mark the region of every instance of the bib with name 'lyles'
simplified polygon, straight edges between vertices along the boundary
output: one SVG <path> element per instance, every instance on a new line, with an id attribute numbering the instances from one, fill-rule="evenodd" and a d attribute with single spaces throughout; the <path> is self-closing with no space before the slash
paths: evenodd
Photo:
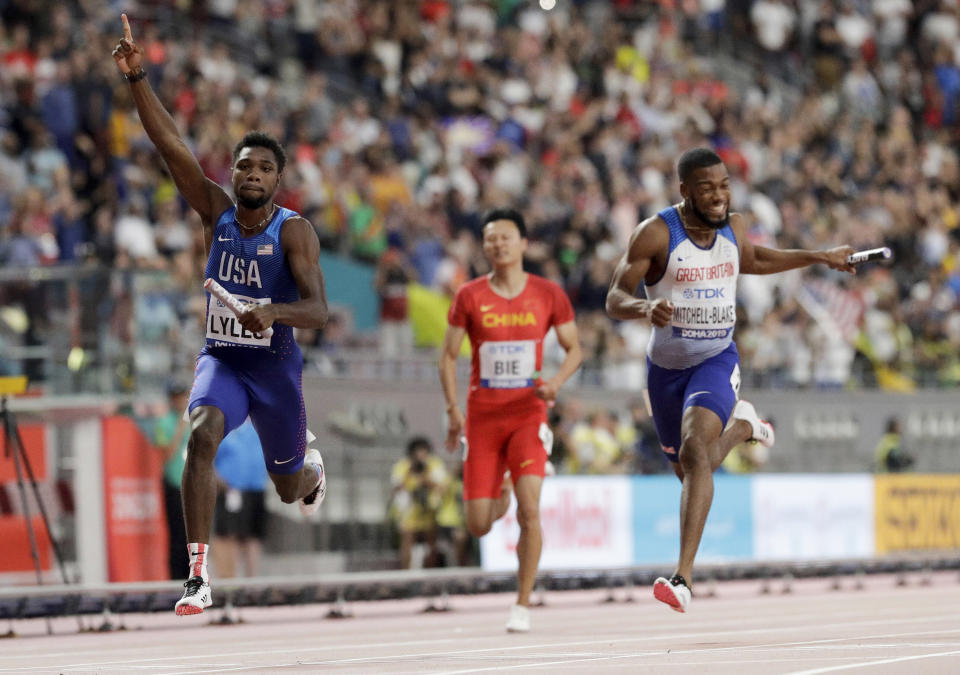
<path id="1" fill-rule="evenodd" d="M 675 207 L 670 207 L 657 214 L 668 224 L 670 235 L 668 262 L 663 274 L 655 284 L 645 286 L 647 298 L 651 300 L 663 298 L 672 302 L 674 309 L 671 323 L 665 327 L 654 327 L 647 350 L 650 360 L 660 367 L 672 369 L 690 368 L 725 350 L 732 341 L 736 318 L 736 290 L 739 271 L 739 251 L 735 235 L 729 224 L 717 231 L 713 243 L 708 247 L 700 247 L 689 238 Z"/>
<path id="2" fill-rule="evenodd" d="M 228 291 L 245 304 L 289 303 L 299 299 L 299 290 L 286 262 L 281 243 L 281 233 L 284 222 L 298 213 L 278 206 L 267 227 L 256 235 L 245 238 L 235 219 L 235 206 L 220 214 L 214 229 L 211 248 L 206 268 L 206 277 L 216 280 Z M 208 347 L 240 347 L 272 350 L 280 353 L 289 351 L 294 343 L 291 326 L 275 323 L 272 338 L 244 329 L 233 312 L 215 297 L 208 293 L 206 325 L 206 338 Z"/>

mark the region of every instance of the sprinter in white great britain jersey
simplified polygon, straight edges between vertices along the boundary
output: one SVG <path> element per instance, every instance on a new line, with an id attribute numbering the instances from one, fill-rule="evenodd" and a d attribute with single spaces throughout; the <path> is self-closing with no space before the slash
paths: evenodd
<path id="1" fill-rule="evenodd" d="M 150 86 L 143 65 L 143 49 L 134 42 L 126 15 L 122 15 L 124 34 L 112 55 L 127 81 L 145 131 L 162 156 L 183 198 L 201 217 L 206 250 L 210 251 L 206 273 L 251 306 L 237 318 L 214 298 L 208 296 L 207 345 L 199 355 L 189 404 L 191 429 L 182 488 L 190 571 L 183 596 L 175 605 L 176 615 L 199 614 L 212 603 L 207 564 L 216 489 L 213 461 L 221 439 L 250 416 L 260 438 L 269 475 L 284 503 L 298 501 L 304 514 L 316 510 L 326 491 L 322 460 L 317 450 L 305 451 L 307 436 L 301 380 L 302 356 L 292 333 L 293 327 L 321 329 L 328 317 L 322 272 L 319 265 L 319 240 L 311 224 L 294 212 L 276 206 L 273 201 L 285 164 L 285 154 L 279 142 L 264 133 L 250 132 L 234 147 L 232 183 L 236 204 L 219 185 L 208 179 Z M 271 325 L 275 329 L 271 339 L 261 335 Z"/>
<path id="2" fill-rule="evenodd" d="M 660 578 L 654 584 L 654 596 L 682 613 L 689 602 L 693 563 L 713 497 L 713 472 L 735 445 L 750 440 L 773 446 L 773 427 L 760 419 L 751 403 L 737 400 L 740 380 L 739 358 L 733 341 L 736 303 L 736 281 L 739 274 L 770 274 L 820 263 L 841 271 L 855 272 L 845 258 L 854 250 L 847 245 L 824 251 L 780 250 L 754 246 L 748 241 L 742 216 L 729 213 L 730 196 L 729 177 L 721 158 L 709 148 L 698 148 L 684 153 L 678 164 L 682 202 L 641 223 L 632 234 L 628 249 L 615 270 L 606 302 L 607 313 L 613 318 L 650 320 L 654 327 L 648 350 L 648 390 L 652 415 L 661 444 L 682 483 L 680 557 L 672 578 Z M 644 282 L 647 299 L 636 298 L 635 291 Z"/>

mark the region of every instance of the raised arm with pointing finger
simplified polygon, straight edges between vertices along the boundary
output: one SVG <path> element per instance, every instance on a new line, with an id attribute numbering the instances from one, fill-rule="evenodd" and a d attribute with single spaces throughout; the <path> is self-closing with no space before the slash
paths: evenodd
<path id="1" fill-rule="evenodd" d="M 160 153 L 167 165 L 179 191 L 187 202 L 200 216 L 203 223 L 207 246 L 209 250 L 209 235 L 217 215 L 232 205 L 232 200 L 219 185 L 205 176 L 199 163 L 179 134 L 173 119 L 163 106 L 150 85 L 142 65 L 144 48 L 134 42 L 128 17 L 123 13 L 122 18 L 124 34 L 112 53 L 118 67 L 127 80 L 142 124 L 148 136 Z"/>

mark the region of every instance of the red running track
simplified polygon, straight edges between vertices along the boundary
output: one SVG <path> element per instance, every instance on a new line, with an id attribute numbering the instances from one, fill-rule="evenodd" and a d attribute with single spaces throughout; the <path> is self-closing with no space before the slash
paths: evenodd
<path id="1" fill-rule="evenodd" d="M 615 589 L 613 602 L 605 602 L 607 590 L 547 592 L 544 606 L 533 608 L 531 633 L 507 634 L 503 629 L 512 595 L 502 594 L 450 597 L 451 612 L 425 614 L 426 599 L 351 603 L 352 619 L 326 619 L 327 605 L 240 609 L 242 623 L 226 626 L 209 624 L 223 613 L 217 610 L 191 617 L 157 614 L 123 616 L 126 630 L 107 633 L 77 633 L 77 619 L 55 619 L 53 636 L 47 636 L 44 620 L 13 622 L 17 637 L 0 640 L 0 673 L 142 673 L 159 674 L 263 672 L 409 673 L 583 673 L 587 672 L 752 674 L 880 673 L 959 673 L 960 664 L 960 578 L 956 572 L 942 572 L 923 580 L 915 574 L 900 586 L 892 576 L 867 577 L 862 591 L 847 577 L 835 591 L 831 579 L 810 579 L 794 582 L 790 593 L 782 593 L 783 582 L 774 582 L 765 594 L 759 581 L 718 583 L 711 598 L 704 583 L 685 614 L 676 613 L 653 599 L 650 588 L 632 588 L 633 602 L 625 602 L 626 590 Z"/>

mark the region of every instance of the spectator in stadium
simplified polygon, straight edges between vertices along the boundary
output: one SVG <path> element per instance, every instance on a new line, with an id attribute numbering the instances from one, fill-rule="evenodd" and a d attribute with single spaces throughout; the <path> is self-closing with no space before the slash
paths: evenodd
<path id="1" fill-rule="evenodd" d="M 612 319 L 649 321 L 655 326 L 648 351 L 650 363 L 647 380 L 651 410 L 663 449 L 682 483 L 680 556 L 672 578 L 659 577 L 654 586 L 654 597 L 683 613 L 692 598 L 688 580 L 713 497 L 713 474 L 733 446 L 752 438 L 770 448 L 774 442 L 773 426 L 761 420 L 752 404 L 738 399 L 740 380 L 739 358 L 733 339 L 738 274 L 772 274 L 817 264 L 853 274 L 855 267 L 846 261 L 854 248 L 842 245 L 825 251 L 783 250 L 754 245 L 747 236 L 743 216 L 730 212 L 731 178 L 720 156 L 706 147 L 685 151 L 677 163 L 682 201 L 639 224 L 613 276 L 605 308 Z M 634 293 L 643 282 L 647 299 L 638 299 Z"/>
<path id="2" fill-rule="evenodd" d="M 907 470 L 914 464 L 914 459 L 903 446 L 903 439 L 899 420 L 895 417 L 890 417 L 887 421 L 884 434 L 875 449 L 875 472 L 880 473 L 899 473 Z"/>
<path id="3" fill-rule="evenodd" d="M 392 358 L 408 356 L 413 352 L 413 332 L 409 317 L 407 285 L 416 280 L 416 272 L 405 258 L 405 254 L 400 249 L 390 248 L 380 258 L 377 264 L 374 280 L 374 284 L 380 297 L 380 323 L 378 336 L 381 356 Z"/>
<path id="4" fill-rule="evenodd" d="M 153 441 L 156 447 L 163 455 L 163 481 L 164 509 L 168 532 L 168 549 L 167 553 L 168 571 L 171 579 L 185 578 L 189 572 L 188 559 L 184 549 L 187 541 L 182 505 L 181 488 L 181 480 L 186 458 L 189 435 L 189 425 L 185 417 L 190 387 L 178 380 L 172 380 L 167 386 L 167 411 L 154 422 Z"/>
<path id="5" fill-rule="evenodd" d="M 438 524 L 437 518 L 450 482 L 450 478 L 442 459 L 434 454 L 431 442 L 425 436 L 417 436 L 408 441 L 405 457 L 397 462 L 391 470 L 391 483 L 393 487 L 390 510 L 393 521 L 400 534 L 400 564 L 402 569 L 409 569 L 412 564 L 412 553 L 416 544 L 424 544 L 428 551 L 421 565 L 429 568 L 435 565 Z"/>
<path id="6" fill-rule="evenodd" d="M 596 408 L 588 413 L 586 423 L 574 427 L 570 435 L 571 453 L 575 458 L 579 473 L 596 474 L 622 473 L 632 467 L 633 459 L 633 443 L 635 439 L 633 427 L 625 427 L 620 424 L 616 414 L 603 408 Z"/>
<path id="7" fill-rule="evenodd" d="M 229 182 L 231 138 L 254 126 L 266 128 L 294 147 L 284 181 L 283 203 L 300 202 L 328 250 L 372 261 L 374 249 L 353 253 L 348 217 L 365 179 L 374 172 L 388 180 L 383 202 L 414 200 L 408 210 L 387 207 L 384 225 L 392 243 L 424 269 L 420 281 L 429 286 L 461 230 L 478 241 L 480 216 L 510 189 L 523 195 L 531 232 L 551 243 L 533 270 L 563 285 L 574 303 L 582 336 L 597 331 L 587 306 L 596 306 L 596 277 L 612 274 L 612 263 L 597 263 L 611 231 L 621 250 L 633 225 L 666 205 L 675 191 L 670 158 L 672 148 L 712 143 L 723 157 L 737 157 L 733 207 L 759 214 L 748 235 L 762 243 L 816 249 L 834 235 L 863 248 L 887 244 L 895 250 L 896 303 L 906 308 L 931 267 L 952 271 L 942 236 L 956 232 L 957 149 L 952 121 L 957 109 L 956 2 L 883 0 L 872 2 L 611 2 L 600 0 L 564 3 L 547 14 L 531 3 L 435 3 L 435 7 L 357 0 L 341 4 L 271 3 L 250 11 L 246 3 L 144 3 L 145 45 L 153 83 L 209 177 L 224 186 Z M 7 41 L 0 41 L 0 136 L 0 223 L 29 185 L 43 192 L 35 228 L 0 228 L 0 240 L 11 239 L 36 262 L 95 266 L 105 276 L 118 265 L 175 265 L 169 258 L 133 258 L 116 246 L 115 218 L 135 199 L 146 199 L 146 218 L 163 252 L 165 204 L 176 188 L 143 133 L 128 91 L 99 56 L 108 45 L 112 18 L 106 3 L 71 3 L 36 21 L 35 3 L 0 3 Z M 616 346 L 623 325 L 596 334 L 579 377 L 590 385 L 602 371 L 607 384 L 642 383 L 613 361 L 636 353 Z M 813 382 L 812 366 L 754 368 L 745 348 L 746 377 L 780 387 Z M 740 292 L 757 326 L 765 297 L 788 303 L 798 286 L 789 275 L 762 285 L 767 293 Z M 849 78 L 875 97 L 875 108 L 853 112 L 843 96 L 844 77 L 858 59 L 868 70 Z M 695 38 L 698 13 L 725 27 L 717 43 Z M 920 337 L 929 311 L 903 311 L 902 332 Z M 910 386 L 911 366 L 902 359 L 879 385 Z M 845 289 L 870 305 L 875 280 L 865 273 Z M 212 43 L 183 38 L 176 28 L 186 22 L 219 37 Z M 37 344 L 54 345 L 63 317 L 38 331 Z M 827 386 L 860 377 L 839 360 Z M 776 199 L 772 212 L 761 214 L 756 196 L 760 190 Z M 925 197 L 935 183 L 948 199 L 945 209 Z M 777 314 L 787 333 L 798 333 L 797 317 Z M 417 253 L 425 220 L 434 241 Z M 785 80 L 770 71 L 770 61 L 786 64 Z M 960 317 L 956 301 L 934 311 Z M 85 305 L 80 321 L 107 313 Z M 203 262 L 203 244 L 196 240 L 190 255 Z M 856 37 L 872 30 L 878 49 Z M 177 199 L 180 220 L 195 218 Z M 116 381 L 132 387 L 138 378 L 120 377 Z M 408 193 L 389 184 L 400 177 Z M 491 44 L 490 29 L 504 39 Z M 110 352 L 109 336 L 98 347 Z"/>
<path id="8" fill-rule="evenodd" d="M 218 488 L 214 516 L 213 564 L 218 576 L 227 578 L 237 576 L 238 563 L 242 564 L 243 576 L 252 577 L 258 575 L 260 567 L 261 545 L 266 529 L 265 490 L 268 480 L 261 443 L 249 417 L 242 425 L 225 436 L 218 449 L 214 464 L 218 481 Z"/>

